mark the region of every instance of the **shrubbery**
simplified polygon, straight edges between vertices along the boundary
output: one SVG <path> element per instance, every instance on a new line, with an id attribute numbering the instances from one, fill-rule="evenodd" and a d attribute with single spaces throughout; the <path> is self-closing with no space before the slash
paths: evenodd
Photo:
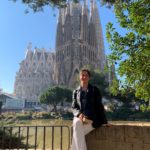
<path id="1" fill-rule="evenodd" d="M 5 149 L 9 149 L 7 148 L 11 149 L 22 148 L 26 148 L 26 146 L 23 142 L 23 140 L 26 138 L 22 136 L 21 135 L 19 139 L 17 133 L 11 134 L 11 130 L 10 129 L 12 128 L 6 129 L 5 130 L 5 131 L 0 128 L 0 150 L 1 148 Z M 32 148 L 32 146 L 28 145 L 28 148 Z"/>
<path id="2" fill-rule="evenodd" d="M 31 120 L 32 119 L 32 115 L 30 114 L 16 114 L 16 119 L 19 120 Z"/>
<path id="3" fill-rule="evenodd" d="M 107 117 L 109 120 L 113 120 L 120 121 L 118 120 L 133 121 L 138 121 L 136 120 L 141 121 L 150 121 L 150 111 L 143 112 L 141 111 L 137 111 L 127 108 L 121 108 L 112 112 L 106 112 Z"/>
<path id="4" fill-rule="evenodd" d="M 7 124 L 11 124 L 18 123 L 25 120 L 31 120 L 46 119 L 60 119 L 58 118 L 65 119 L 72 119 L 73 117 L 72 113 L 70 112 L 62 112 L 60 113 L 56 112 L 58 113 L 54 112 L 26 112 L 22 113 L 3 113 L 0 117 L 2 121 L 0 122 L 4 124 L 2 125 Z"/>

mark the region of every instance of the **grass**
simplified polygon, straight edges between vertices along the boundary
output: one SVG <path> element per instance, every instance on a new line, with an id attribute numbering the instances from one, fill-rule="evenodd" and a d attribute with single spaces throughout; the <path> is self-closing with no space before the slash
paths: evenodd
<path id="1" fill-rule="evenodd" d="M 52 131 L 54 133 L 54 138 L 53 137 L 54 143 L 54 149 L 57 150 L 57 149 L 60 150 L 61 140 L 61 129 L 60 127 L 56 127 L 54 128 L 54 132 L 52 130 L 52 127 L 48 127 L 50 126 L 58 126 L 62 125 L 71 127 L 72 121 L 56 120 L 33 120 L 31 121 L 25 121 L 18 124 L 17 125 L 18 126 L 23 126 L 25 127 L 21 127 L 21 136 L 26 137 L 27 137 L 27 127 L 25 126 L 30 126 L 29 129 L 29 135 L 28 144 L 32 146 L 36 145 L 35 144 L 35 131 L 36 131 L 35 127 L 31 127 L 33 126 L 47 126 L 47 127 L 45 127 L 45 149 L 48 150 L 48 149 L 51 150 L 52 148 Z M 67 127 L 63 127 L 62 130 L 62 148 L 63 150 L 67 150 L 69 147 L 70 141 L 70 132 L 69 132 Z M 44 128 L 42 127 L 37 127 L 37 149 L 43 149 L 44 143 L 43 144 L 44 138 Z M 18 134 L 19 127 L 14 127 L 12 132 Z M 27 143 L 27 139 L 26 138 L 22 141 L 26 144 Z M 16 124 L 12 125 L 11 123 L 11 126 L 16 126 L 16 125 Z"/>
<path id="2" fill-rule="evenodd" d="M 44 128 L 38 127 L 37 130 L 37 147 L 38 149 L 42 149 L 44 146 Z M 45 149 L 51 149 L 52 147 L 52 128 L 48 127 L 46 127 L 45 138 Z M 57 128 L 54 128 L 54 136 L 53 141 L 54 139 L 53 145 L 54 143 L 54 149 L 60 149 L 61 137 L 61 132 L 59 127 L 55 127 Z M 69 130 L 68 132 L 67 128 L 63 128 L 62 133 L 62 148 L 65 150 L 67 150 L 69 146 Z M 35 145 L 35 128 L 30 128 L 29 131 L 29 145 Z M 25 133 L 27 133 L 27 129 L 23 129 L 25 130 L 22 132 L 23 137 L 24 136 L 28 135 Z M 25 144 L 27 142 L 26 139 L 24 140 Z"/>
<path id="3" fill-rule="evenodd" d="M 17 134 L 18 130 L 18 128 L 14 126 L 51 126 L 62 125 L 71 127 L 72 123 L 72 121 L 70 120 L 53 119 L 29 120 L 15 120 L 13 114 L 10 114 L 7 118 L 3 119 L 2 117 L 0 120 L 0 126 L 11 126 L 15 127 L 12 132 Z M 51 150 L 52 148 L 52 128 L 50 127 L 46 127 L 45 138 L 45 149 L 47 150 Z M 58 128 L 54 128 L 54 150 L 60 150 L 61 136 L 60 128 L 56 127 Z M 150 125 L 150 122 L 132 121 L 112 121 L 111 123 L 115 125 L 143 125 Z M 44 143 L 43 144 L 44 132 L 44 128 L 38 127 L 37 130 L 37 149 L 43 149 Z M 63 128 L 62 133 L 62 148 L 63 150 L 67 150 L 70 141 L 69 140 L 69 133 L 67 129 L 68 128 Z M 36 145 L 35 144 L 35 129 L 34 127 L 30 127 L 29 130 L 29 137 L 28 144 L 32 146 Z M 27 136 L 27 128 L 25 127 L 21 127 L 21 135 L 25 137 Z M 26 145 L 27 140 L 25 139 L 23 141 Z"/>

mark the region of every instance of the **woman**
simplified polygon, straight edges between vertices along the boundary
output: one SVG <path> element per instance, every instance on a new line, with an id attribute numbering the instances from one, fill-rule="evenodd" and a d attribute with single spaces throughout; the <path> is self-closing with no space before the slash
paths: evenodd
<path id="1" fill-rule="evenodd" d="M 89 81 L 91 76 L 90 71 L 86 69 L 82 69 L 79 76 L 80 78 L 80 85 L 73 93 L 73 100 L 72 105 L 74 117 L 73 122 L 73 132 L 72 145 L 71 149 L 74 150 L 87 150 L 85 138 L 86 133 L 87 134 L 96 128 L 102 126 L 100 125 L 106 124 L 106 126 L 110 126 L 110 124 L 107 124 L 107 120 L 104 111 L 104 107 L 103 107 L 101 94 L 98 88 L 89 84 Z"/>

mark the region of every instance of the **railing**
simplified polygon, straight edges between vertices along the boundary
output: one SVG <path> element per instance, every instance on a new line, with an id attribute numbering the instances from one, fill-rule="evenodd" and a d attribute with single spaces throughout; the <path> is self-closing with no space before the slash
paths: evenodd
<path id="1" fill-rule="evenodd" d="M 10 126 L 12 127 L 5 126 L 1 127 L 0 128 L 0 149 L 24 149 L 31 149 L 54 150 L 69 150 L 70 148 L 70 136 L 71 138 L 70 127 L 68 126 Z"/>

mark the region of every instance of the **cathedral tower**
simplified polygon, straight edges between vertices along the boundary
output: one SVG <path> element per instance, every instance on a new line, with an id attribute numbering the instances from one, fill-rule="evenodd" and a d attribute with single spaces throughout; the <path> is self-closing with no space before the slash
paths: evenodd
<path id="1" fill-rule="evenodd" d="M 55 74 L 56 78 L 56 83 L 58 84 L 67 85 L 71 87 L 73 86 L 76 79 L 76 74 L 78 74 L 80 69 L 84 66 L 86 65 L 90 65 L 94 68 L 103 71 L 104 67 L 106 61 L 105 60 L 104 48 L 102 32 L 98 10 L 94 0 L 91 0 L 90 7 L 90 13 L 88 10 L 88 4 L 87 0 L 84 0 L 84 4 L 78 3 L 68 3 L 68 7 L 60 9 L 57 27 L 56 40 L 56 70 Z"/>
<path id="2" fill-rule="evenodd" d="M 104 67 L 106 62 L 105 58 L 104 47 L 102 32 L 98 10 L 96 5 L 95 0 L 90 0 L 90 8 L 88 5 L 88 0 L 84 0 L 83 4 L 77 3 L 69 2 L 67 7 L 59 9 L 59 15 L 57 24 L 56 39 L 56 48 L 54 53 L 47 52 L 43 49 L 39 49 L 35 48 L 33 52 L 32 49 L 31 44 L 28 46 L 25 58 L 20 64 L 20 69 L 16 74 L 16 78 L 14 86 L 14 94 L 19 98 L 23 98 L 34 103 L 34 102 L 38 102 L 38 96 L 51 85 L 55 84 L 60 85 L 65 85 L 71 87 L 75 86 L 75 82 L 80 69 L 85 66 L 89 65 L 93 67 L 93 69 L 99 69 L 100 71 L 104 71 Z"/>

